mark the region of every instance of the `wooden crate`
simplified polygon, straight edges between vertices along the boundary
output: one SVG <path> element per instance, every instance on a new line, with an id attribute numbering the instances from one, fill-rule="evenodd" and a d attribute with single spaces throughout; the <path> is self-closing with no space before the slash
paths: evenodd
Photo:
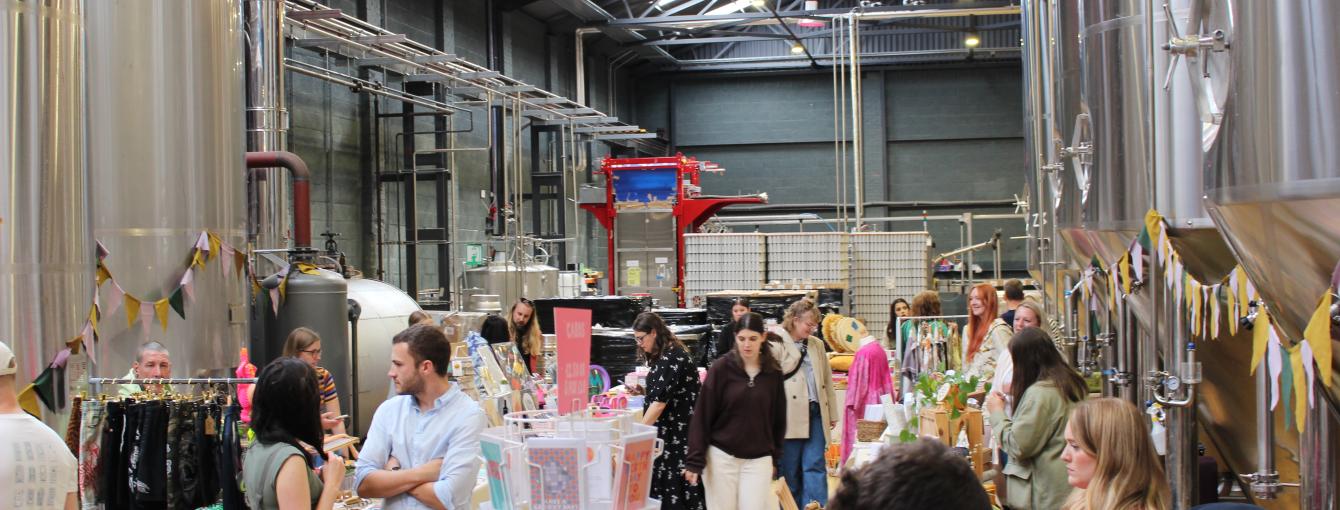
<path id="1" fill-rule="evenodd" d="M 951 447 L 955 446 L 960 432 L 966 428 L 970 451 L 983 445 L 983 417 L 980 410 L 971 408 L 963 410 L 959 418 L 951 420 L 949 410 L 937 408 L 922 408 L 919 414 L 919 435 L 937 437 L 945 444 Z"/>

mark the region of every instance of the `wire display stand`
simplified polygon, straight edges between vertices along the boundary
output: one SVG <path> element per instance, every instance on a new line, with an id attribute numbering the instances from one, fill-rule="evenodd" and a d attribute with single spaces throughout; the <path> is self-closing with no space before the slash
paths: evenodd
<path id="1" fill-rule="evenodd" d="M 115 385 L 144 385 L 179 384 L 183 385 L 212 384 L 256 384 L 257 378 L 88 378 L 88 384 L 96 386 L 100 386 L 104 384 Z"/>
<path id="2" fill-rule="evenodd" d="M 589 408 L 563 416 L 548 410 L 515 412 L 504 416 L 504 425 L 485 430 L 481 435 L 490 488 L 490 502 L 482 507 L 489 510 L 619 510 L 660 509 L 660 502 L 648 497 L 654 460 L 663 452 L 663 442 L 656 438 L 656 427 L 638 423 L 632 411 Z"/>

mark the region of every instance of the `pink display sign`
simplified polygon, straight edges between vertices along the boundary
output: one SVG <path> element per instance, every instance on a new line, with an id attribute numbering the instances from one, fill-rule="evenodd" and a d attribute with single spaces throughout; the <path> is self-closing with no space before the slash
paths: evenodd
<path id="1" fill-rule="evenodd" d="M 591 311 L 586 309 L 555 308 L 554 313 L 554 321 L 557 340 L 557 367 L 556 374 L 558 410 L 561 415 L 584 409 L 588 400 L 591 341 Z"/>

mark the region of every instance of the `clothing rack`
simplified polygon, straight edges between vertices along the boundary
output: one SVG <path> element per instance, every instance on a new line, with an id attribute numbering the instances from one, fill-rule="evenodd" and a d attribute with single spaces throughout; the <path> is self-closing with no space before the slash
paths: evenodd
<path id="1" fill-rule="evenodd" d="M 113 384 L 118 385 L 125 385 L 129 384 L 140 385 L 182 384 L 182 385 L 205 384 L 256 384 L 257 378 L 90 378 L 87 382 L 91 385 Z"/>

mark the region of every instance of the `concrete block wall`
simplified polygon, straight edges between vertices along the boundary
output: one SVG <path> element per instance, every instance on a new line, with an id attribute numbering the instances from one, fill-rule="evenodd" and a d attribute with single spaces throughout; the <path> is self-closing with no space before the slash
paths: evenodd
<path id="1" fill-rule="evenodd" d="M 1021 70 L 1015 63 L 928 67 L 903 67 L 864 71 L 863 76 L 865 199 L 865 217 L 931 215 L 1011 213 L 1012 205 L 993 205 L 1008 202 L 1024 192 L 1024 161 Z M 678 151 L 722 164 L 727 172 L 703 177 L 704 192 L 724 194 L 768 192 L 771 205 L 814 206 L 804 211 L 832 218 L 839 188 L 835 182 L 834 113 L 833 76 L 827 71 L 815 73 L 765 74 L 691 74 L 640 80 L 635 86 L 636 122 L 646 129 L 667 129 Z M 1005 236 L 1002 265 L 1007 272 L 1021 273 L 1026 267 L 1025 241 L 1007 238 L 1026 234 L 1023 219 L 1015 220 L 975 221 L 971 244 L 987 240 L 996 228 Z M 958 221 L 930 222 L 936 253 L 961 247 Z M 877 225 L 883 231 L 922 230 L 921 223 L 895 222 Z M 978 253 L 975 262 L 990 274 L 990 251 Z M 856 200 L 851 176 L 846 186 L 849 203 Z M 800 212 L 801 206 L 782 211 L 756 212 L 761 215 Z M 760 231 L 794 231 L 796 227 L 764 227 Z"/>
<path id="2" fill-rule="evenodd" d="M 402 111 L 400 102 L 354 93 L 343 87 L 294 73 L 286 73 L 290 116 L 289 149 L 302 156 L 313 170 L 313 234 L 330 230 L 342 234 L 339 247 L 364 274 L 405 288 L 411 275 L 403 274 L 403 247 L 376 245 L 379 229 L 388 240 L 405 239 L 401 189 L 392 184 L 382 186 L 379 224 L 373 171 L 404 168 L 402 149 L 395 136 L 404 130 L 400 119 L 374 119 L 373 112 L 394 113 Z M 488 66 L 488 1 L 396 0 L 332 0 L 329 5 L 479 65 Z M 503 73 L 568 97 L 575 97 L 575 51 L 572 32 L 555 32 L 544 23 L 516 10 L 500 12 L 502 27 Z M 442 200 L 444 209 L 454 199 L 459 212 L 457 230 L 449 234 L 455 242 L 485 241 L 485 207 L 479 192 L 489 188 L 488 153 L 481 152 L 456 152 L 453 168 L 459 195 L 455 197 L 439 197 L 432 182 L 421 182 L 418 188 L 416 219 L 420 228 L 437 227 L 433 201 Z M 573 219 L 569 209 L 567 230 L 570 235 L 581 221 L 587 240 L 573 257 L 603 265 L 605 236 L 587 212 Z M 605 75 L 608 57 L 588 44 L 589 102 L 604 110 L 610 102 Z M 306 48 L 288 48 L 292 58 L 353 74 L 361 72 L 345 58 Z M 488 111 L 480 104 L 473 112 L 473 131 L 454 135 L 454 147 L 487 147 Z M 418 287 L 438 287 L 439 273 L 437 247 L 423 244 L 418 250 Z M 523 119 L 521 167 L 526 174 L 530 173 L 529 119 Z M 365 77 L 399 87 L 400 76 L 372 69 L 362 71 Z M 470 114 L 453 114 L 450 127 L 461 130 L 471 123 Z M 414 125 L 415 132 L 435 129 L 431 118 L 419 118 Z M 419 148 L 433 147 L 435 142 L 433 135 L 418 135 L 415 142 Z M 595 144 L 593 162 L 608 151 L 602 144 Z M 617 101 L 627 109 L 631 103 L 623 92 Z M 530 212 L 525 212 L 524 225 L 529 230 Z M 582 252 L 599 256 L 598 261 L 582 256 Z M 513 164 L 509 150 L 506 164 Z M 530 178 L 522 177 L 528 190 Z"/>

